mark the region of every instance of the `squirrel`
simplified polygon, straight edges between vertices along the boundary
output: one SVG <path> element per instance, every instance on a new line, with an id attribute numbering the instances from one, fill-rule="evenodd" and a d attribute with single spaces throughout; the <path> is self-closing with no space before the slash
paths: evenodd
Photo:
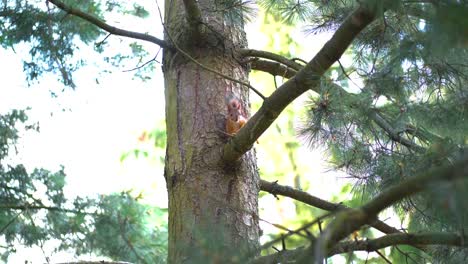
<path id="1" fill-rule="evenodd" d="M 228 114 L 226 122 L 226 133 L 231 136 L 233 136 L 244 126 L 247 121 L 247 118 L 243 115 L 242 111 L 242 107 L 240 101 L 236 98 L 233 96 L 229 96 L 231 97 L 226 98 L 226 102 L 228 111 Z"/>

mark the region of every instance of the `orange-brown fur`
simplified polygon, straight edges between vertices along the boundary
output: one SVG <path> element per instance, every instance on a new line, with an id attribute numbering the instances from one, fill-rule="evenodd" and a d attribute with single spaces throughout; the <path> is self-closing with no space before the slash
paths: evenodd
<path id="1" fill-rule="evenodd" d="M 226 122 L 226 133 L 232 136 L 236 134 L 245 124 L 247 122 L 247 118 L 243 116 L 242 111 L 242 107 L 238 99 L 234 98 L 231 98 L 227 100 L 227 102 L 228 114 Z"/>

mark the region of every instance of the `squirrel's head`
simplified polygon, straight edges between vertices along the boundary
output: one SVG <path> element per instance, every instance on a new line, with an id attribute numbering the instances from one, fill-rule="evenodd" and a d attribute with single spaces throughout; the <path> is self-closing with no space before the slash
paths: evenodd
<path id="1" fill-rule="evenodd" d="M 233 109 L 240 109 L 240 104 L 238 100 L 236 99 L 231 99 L 229 103 L 230 108 Z"/>

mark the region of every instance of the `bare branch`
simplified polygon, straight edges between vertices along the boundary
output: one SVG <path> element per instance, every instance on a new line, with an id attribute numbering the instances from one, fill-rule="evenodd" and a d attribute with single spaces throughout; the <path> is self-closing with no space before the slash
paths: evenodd
<path id="1" fill-rule="evenodd" d="M 248 264 L 262 264 L 281 263 L 290 263 L 288 262 L 298 258 L 302 255 L 303 255 L 305 251 L 305 247 L 301 247 L 291 250 L 282 251 L 272 254 L 258 257 L 248 262 Z"/>
<path id="2" fill-rule="evenodd" d="M 198 4 L 195 0 L 183 0 L 184 5 L 186 13 L 186 18 L 188 23 L 189 23 L 191 30 L 194 35 L 195 39 L 197 39 L 201 36 L 201 32 L 202 20 L 201 11 Z"/>
<path id="3" fill-rule="evenodd" d="M 253 144 L 258 138 L 276 119 L 283 110 L 294 100 L 299 96 L 308 90 L 317 86 L 321 77 L 330 66 L 339 59 L 356 36 L 369 24 L 375 19 L 376 12 L 362 5 L 354 11 L 343 23 L 338 29 L 333 36 L 310 62 L 293 77 L 281 86 L 269 97 L 265 99 L 261 108 L 257 111 L 240 131 L 224 146 L 223 157 L 226 162 L 233 162 L 239 158 L 252 147 Z"/>
<path id="4" fill-rule="evenodd" d="M 320 224 L 323 220 L 333 215 L 331 214 L 333 213 L 327 213 L 323 215 L 304 225 L 297 229 L 291 231 L 285 234 L 283 234 L 278 238 L 272 240 L 262 245 L 258 251 L 259 254 L 262 250 L 268 249 L 277 243 L 285 239 L 290 236 L 295 235 L 300 235 L 301 232 L 305 232 L 308 233 L 307 229 L 311 227 L 316 224 Z M 310 235 L 309 240 L 312 242 L 316 240 L 316 238 Z M 250 256 L 249 256 L 245 259 L 250 259 L 254 257 L 254 255 Z"/>
<path id="5" fill-rule="evenodd" d="M 157 58 L 161 50 L 161 48 L 159 48 L 158 52 L 156 54 L 152 59 L 147 61 L 141 65 L 140 65 L 128 70 L 123 70 L 123 72 L 127 72 L 141 69 L 147 65 L 153 62 L 161 63 L 157 60 Z"/>
<path id="6" fill-rule="evenodd" d="M 257 59 L 251 61 L 251 67 L 252 69 L 270 73 L 274 76 L 279 76 L 287 78 L 291 78 L 298 73 L 297 72 L 297 71 L 293 69 L 283 65 L 282 63 L 265 60 Z"/>
<path id="7" fill-rule="evenodd" d="M 248 88 L 254 92 L 260 97 L 264 100 L 267 98 L 259 91 L 251 85 L 248 83 L 241 81 L 229 76 L 222 73 L 202 64 L 202 63 L 198 62 L 197 60 L 181 49 L 179 48 L 175 42 L 173 42 L 173 43 L 177 50 L 179 52 L 194 63 L 200 67 L 205 70 L 213 73 L 233 82 L 240 84 L 247 87 Z M 168 35 L 169 37 L 169 33 L 167 33 Z"/>
<path id="8" fill-rule="evenodd" d="M 132 264 L 131 262 L 119 261 L 113 261 L 99 260 L 97 261 L 82 261 L 68 262 L 56 263 L 59 264 Z"/>
<path id="9" fill-rule="evenodd" d="M 30 210 L 43 210 L 56 211 L 72 213 L 79 214 L 95 214 L 93 213 L 85 212 L 77 210 L 67 209 L 59 207 L 52 206 L 38 205 L 31 205 L 27 204 L 23 205 L 11 204 L 2 204 L 1 206 L 0 204 L 0 209 L 23 210 L 21 211 Z"/>
<path id="10" fill-rule="evenodd" d="M 292 187 L 280 185 L 276 183 L 263 180 L 260 181 L 260 190 L 268 192 L 274 195 L 283 195 L 320 209 L 332 212 L 335 212 L 341 210 L 350 209 L 346 205 L 340 204 L 332 203 L 314 196 L 310 195 L 309 193 L 292 188 Z M 377 220 L 370 224 L 373 227 L 382 232 L 387 234 L 396 233 L 401 233 L 397 228 L 392 227 L 381 221 L 377 219 Z"/>
<path id="11" fill-rule="evenodd" d="M 83 19 L 108 32 L 115 35 L 138 39 L 150 42 L 158 45 L 163 48 L 167 48 L 172 49 L 172 47 L 165 41 L 155 37 L 151 35 L 146 34 L 117 28 L 106 23 L 98 18 L 73 7 L 69 6 L 62 2 L 57 0 L 46 0 L 52 3 L 60 9 L 70 14 L 74 15 Z"/>
<path id="12" fill-rule="evenodd" d="M 278 62 L 287 66 L 288 67 L 293 69 L 297 71 L 301 70 L 304 66 L 292 60 L 286 58 L 282 56 L 271 52 L 258 50 L 250 49 L 241 49 L 239 52 L 240 55 L 244 57 L 251 57 L 268 59 L 274 61 Z"/>

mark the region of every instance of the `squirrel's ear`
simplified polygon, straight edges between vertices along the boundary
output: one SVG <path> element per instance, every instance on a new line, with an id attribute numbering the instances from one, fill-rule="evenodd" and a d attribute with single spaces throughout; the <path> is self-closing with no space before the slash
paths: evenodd
<path id="1" fill-rule="evenodd" d="M 225 100 L 226 104 L 228 104 L 232 101 L 234 100 L 239 103 L 242 100 L 238 100 L 240 99 L 233 93 L 232 92 L 228 92 L 225 96 Z"/>
<path id="2" fill-rule="evenodd" d="M 229 93 L 225 95 L 225 101 L 227 105 L 231 102 L 231 100 L 236 98 L 232 92 L 229 92 Z"/>

